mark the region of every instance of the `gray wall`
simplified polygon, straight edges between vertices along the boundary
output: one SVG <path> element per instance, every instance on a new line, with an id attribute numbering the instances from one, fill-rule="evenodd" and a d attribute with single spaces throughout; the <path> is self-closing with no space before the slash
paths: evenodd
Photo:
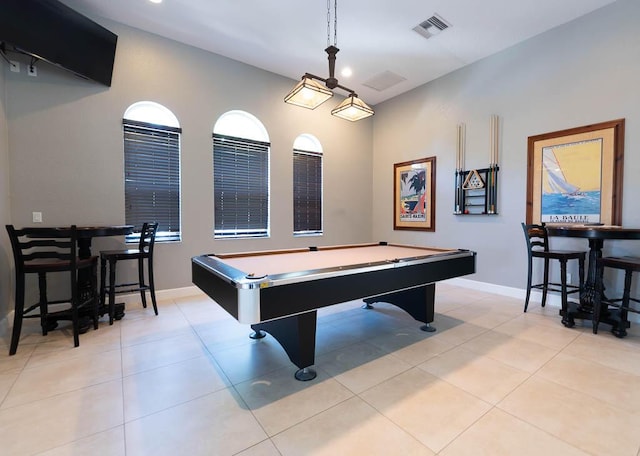
<path id="1" fill-rule="evenodd" d="M 640 33 L 640 1 L 620 0 L 612 5 L 534 38 L 377 106 L 374 125 L 373 201 L 373 238 L 412 243 L 472 249 L 478 252 L 477 272 L 472 280 L 522 289 L 526 283 L 526 256 L 520 223 L 526 219 L 527 140 L 529 136 L 626 117 L 626 136 L 624 166 L 623 224 L 640 228 L 638 205 L 640 160 L 640 91 L 637 86 L 640 79 Z M 394 163 L 430 156 L 437 156 L 436 233 L 393 231 L 393 190 L 391 178 Z M 456 124 L 466 123 L 466 169 L 483 168 L 489 166 L 489 126 L 492 113 L 500 116 L 500 139 L 498 216 L 453 216 L 456 145 Z M 605 253 L 640 254 L 640 243 L 636 241 L 618 241 L 605 243 Z M 551 245 L 586 248 L 586 241 L 553 239 Z"/>
<path id="2" fill-rule="evenodd" d="M 331 117 L 328 104 L 312 112 L 283 104 L 282 99 L 294 82 L 231 60 L 108 21 L 101 22 L 120 36 L 112 88 L 105 88 L 41 63 L 37 78 L 9 72 L 5 62 L 0 87 L 7 87 L 0 99 L 0 219 L 19 225 L 31 225 L 31 211 L 42 211 L 45 225 L 124 223 L 123 166 L 121 119 L 126 108 L 136 101 L 151 100 L 165 105 L 175 113 L 182 125 L 182 199 L 183 243 L 158 245 L 157 286 L 162 289 L 190 286 L 190 256 L 206 253 L 383 240 L 472 249 L 478 252 L 478 271 L 471 279 L 497 285 L 523 289 L 526 275 L 524 246 L 519 223 L 525 219 L 527 136 L 624 117 L 626 122 L 623 212 L 624 225 L 640 226 L 636 194 L 640 192 L 639 174 L 640 78 L 640 36 L 636 29 L 640 19 L 640 1 L 623 0 L 377 106 L 375 118 L 354 124 Z M 271 184 L 271 239 L 213 241 L 212 234 L 211 132 L 216 119 L 231 108 L 249 111 L 265 124 L 272 141 Z M 291 144 L 299 133 L 315 134 L 325 149 L 325 235 L 320 238 L 293 238 L 292 233 Z M 489 159 L 489 118 L 497 113 L 501 120 L 498 216 L 453 216 L 453 203 L 456 127 L 461 121 L 467 125 L 467 168 L 487 167 Z M 428 156 L 437 156 L 437 204 L 435 233 L 393 231 L 392 164 Z M 640 253 L 637 241 L 606 242 L 606 253 Z M 1 298 L 8 280 L 6 236 L 2 234 L 0 262 Z M 94 241 L 95 249 L 115 247 L 118 240 L 105 238 Z M 553 240 L 569 246 L 587 247 L 581 241 Z M 11 186 L 7 186 L 7 159 L 10 163 Z M 7 313 L 3 302 L 0 315 Z"/>
<path id="3" fill-rule="evenodd" d="M 3 233 L 0 233 L 0 333 L 3 325 L 2 317 L 7 314 L 10 307 L 10 292 L 12 285 L 12 279 L 9 265 L 13 262 L 8 239 L 5 233 L 4 225 L 11 223 L 10 214 L 9 152 L 6 107 L 6 93 L 5 68 L 8 68 L 8 64 L 2 58 L 0 61 L 0 229 Z"/>
<path id="4" fill-rule="evenodd" d="M 112 88 L 108 88 L 83 80 L 50 65 L 38 64 L 38 78 L 5 71 L 7 94 L 5 103 L 8 121 L 11 183 L 12 220 L 17 226 L 32 225 L 32 211 L 42 211 L 44 225 L 69 225 L 121 224 L 125 221 L 124 207 L 122 117 L 128 106 L 140 100 L 151 100 L 163 104 L 177 116 L 182 126 L 182 242 L 157 245 L 156 285 L 160 290 L 191 286 L 190 257 L 206 253 L 362 242 L 371 240 L 372 120 L 352 123 L 330 116 L 331 102 L 311 111 L 285 104 L 282 97 L 295 85 L 294 81 L 207 52 L 114 23 L 103 21 L 104 25 L 119 36 Z M 267 239 L 213 241 L 212 132 L 215 121 L 225 112 L 234 109 L 246 110 L 261 120 L 269 133 L 271 142 L 271 237 Z M 294 140 L 301 133 L 314 134 L 324 148 L 324 236 L 296 238 L 292 236 L 292 148 Z M 94 239 L 94 250 L 114 247 L 120 240 L 113 238 Z M 132 263 L 126 272 L 134 272 Z"/>

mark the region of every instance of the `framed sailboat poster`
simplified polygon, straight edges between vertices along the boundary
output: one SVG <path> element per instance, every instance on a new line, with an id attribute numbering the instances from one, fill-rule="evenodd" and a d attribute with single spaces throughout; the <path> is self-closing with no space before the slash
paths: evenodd
<path id="1" fill-rule="evenodd" d="M 622 212 L 622 190 L 624 139 L 624 119 L 617 120 L 528 137 L 527 206 L 526 223 L 590 224 L 620 225 Z"/>

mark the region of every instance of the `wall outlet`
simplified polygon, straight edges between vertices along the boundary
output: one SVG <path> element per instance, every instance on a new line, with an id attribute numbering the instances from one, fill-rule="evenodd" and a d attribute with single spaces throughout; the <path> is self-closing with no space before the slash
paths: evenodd
<path id="1" fill-rule="evenodd" d="M 10 71 L 13 72 L 19 73 L 20 71 L 20 64 L 19 62 L 14 60 L 10 60 Z"/>
<path id="2" fill-rule="evenodd" d="M 27 68 L 27 74 L 30 76 L 36 77 L 37 75 L 37 67 L 34 65 L 28 65 Z"/>
<path id="3" fill-rule="evenodd" d="M 40 212 L 32 212 L 32 219 L 34 223 L 42 223 L 42 213 Z"/>

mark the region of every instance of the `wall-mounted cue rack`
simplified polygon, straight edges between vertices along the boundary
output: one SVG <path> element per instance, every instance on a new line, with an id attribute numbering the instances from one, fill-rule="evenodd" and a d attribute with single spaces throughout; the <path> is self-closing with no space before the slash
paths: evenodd
<path id="1" fill-rule="evenodd" d="M 499 119 L 494 114 L 491 118 L 490 133 L 490 163 L 488 168 L 464 170 L 465 150 L 465 124 L 458 125 L 457 150 L 455 178 L 455 192 L 454 215 L 497 215 L 497 211 L 498 159 L 498 131 Z"/>
<path id="2" fill-rule="evenodd" d="M 466 215 L 497 214 L 496 206 L 497 188 L 498 166 L 494 166 L 487 168 L 456 172 L 456 215 Z"/>

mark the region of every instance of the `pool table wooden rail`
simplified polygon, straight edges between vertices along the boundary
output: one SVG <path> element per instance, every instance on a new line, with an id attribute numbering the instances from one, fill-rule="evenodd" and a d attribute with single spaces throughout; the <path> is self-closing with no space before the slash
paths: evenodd
<path id="1" fill-rule="evenodd" d="M 467 250 L 414 247 L 410 247 L 381 243 L 379 244 L 362 244 L 355 247 L 373 247 L 381 245 L 405 249 L 412 252 L 413 256 L 401 257 L 380 257 L 374 261 L 356 262 L 350 261 L 338 266 L 327 266 L 326 261 L 311 269 L 298 269 L 287 272 L 268 273 L 267 270 L 279 271 L 270 264 L 263 264 L 276 255 L 283 255 L 290 259 L 292 255 L 314 252 L 340 251 L 348 246 L 330 247 L 311 247 L 304 249 L 226 254 L 214 255 L 203 255 L 194 257 L 193 261 L 200 264 L 232 285 L 239 289 L 246 288 L 262 288 L 314 280 L 352 274 L 356 269 L 360 274 L 383 269 L 411 266 L 419 263 L 440 261 L 445 257 L 465 257 L 470 255 Z M 262 260 L 259 273 L 246 271 L 234 266 L 234 259 L 246 259 L 251 261 Z M 253 265 L 246 268 L 252 271 L 256 269 Z M 312 265 L 317 265 L 312 261 Z"/>

